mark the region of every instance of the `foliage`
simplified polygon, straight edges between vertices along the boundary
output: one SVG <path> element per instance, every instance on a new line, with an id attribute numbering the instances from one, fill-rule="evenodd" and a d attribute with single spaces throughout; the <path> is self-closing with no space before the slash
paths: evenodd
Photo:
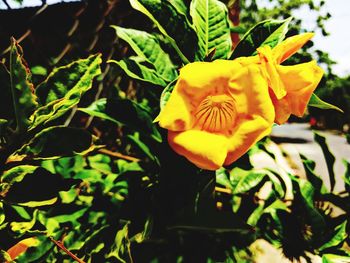
<path id="1" fill-rule="evenodd" d="M 254 169 L 252 160 L 255 154 L 264 154 L 278 163 L 278 155 L 268 147 L 272 144 L 268 139 L 261 142 L 232 166 L 219 169 L 215 173 L 198 169 L 170 149 L 165 138 L 165 131 L 159 129 L 153 121 L 170 95 L 180 67 L 189 62 L 250 55 L 262 44 L 276 45 L 285 37 L 289 20 L 267 20 L 257 26 L 243 38 L 238 51 L 232 51 L 227 7 L 217 0 L 194 0 L 189 6 L 182 1 L 129 0 L 132 7 L 144 14 L 155 26 L 155 31 L 149 32 L 117 26 L 113 27 L 122 43 L 130 46 L 134 54 L 120 60 L 108 61 L 120 76 L 118 85 L 106 86 L 103 98 L 82 103 L 101 74 L 102 61 L 99 53 L 53 70 L 42 83 L 34 87 L 29 69 L 24 60 L 20 46 L 12 39 L 10 63 L 0 65 L 0 81 L 3 94 L 0 99 L 0 252 L 0 261 L 33 262 L 157 262 L 251 262 L 253 257 L 250 245 L 261 238 L 282 249 L 287 258 L 307 257 L 308 252 L 322 256 L 324 262 L 335 262 L 339 260 L 349 260 L 350 254 L 345 248 L 349 241 L 348 235 L 350 164 L 345 163 L 347 169 L 344 179 L 346 192 L 341 196 L 327 188 L 314 171 L 314 161 L 302 158 L 309 180 L 299 178 L 282 170 Z M 328 161 L 332 185 L 334 186 L 333 157 L 321 135 L 315 135 Z M 339 207 L 344 212 L 335 216 L 330 212 L 333 207 Z M 125 86 L 130 85 L 130 77 L 135 79 L 132 95 Z M 322 108 L 334 107 L 319 101 L 315 105 Z M 215 27 L 216 18 L 222 22 Z"/>

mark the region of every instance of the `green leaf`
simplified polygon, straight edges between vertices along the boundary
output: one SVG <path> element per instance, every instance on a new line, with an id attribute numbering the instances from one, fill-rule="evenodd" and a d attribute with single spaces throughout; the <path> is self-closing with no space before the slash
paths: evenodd
<path id="1" fill-rule="evenodd" d="M 45 129 L 38 133 L 31 139 L 29 143 L 25 145 L 8 158 L 12 161 L 17 160 L 15 161 L 26 159 L 53 159 L 58 158 L 64 156 L 71 156 L 77 154 L 82 154 L 92 149 L 92 138 L 91 134 L 86 131 L 81 129 L 61 126 L 53 126 Z"/>
<path id="2" fill-rule="evenodd" d="M 26 63 L 23 58 L 22 50 L 14 38 L 11 39 L 10 64 L 10 73 L 12 96 L 17 125 L 17 131 L 21 132 L 26 130 L 31 123 L 30 117 L 38 105 L 36 96 L 34 94 L 34 90 L 33 85 L 30 81 L 31 76 L 30 71 Z"/>
<path id="3" fill-rule="evenodd" d="M 308 181 L 304 180 L 298 180 L 299 185 L 302 196 L 309 206 L 314 206 L 314 195 L 315 189 L 312 184 Z"/>
<path id="4" fill-rule="evenodd" d="M 345 256 L 333 254 L 324 254 L 322 257 L 322 263 L 346 263 L 350 262 L 350 258 L 349 256 Z"/>
<path id="5" fill-rule="evenodd" d="M 233 193 L 234 194 L 239 194 L 244 193 L 248 191 L 256 186 L 265 178 L 266 174 L 262 173 L 258 173 L 253 171 L 246 171 L 242 169 L 238 168 L 234 168 L 230 173 L 230 177 L 233 178 L 233 182 L 231 178 Z"/>
<path id="6" fill-rule="evenodd" d="M 3 204 L 4 203 L 0 202 L 0 225 L 2 225 L 5 220 L 5 213 L 3 208 Z"/>
<path id="7" fill-rule="evenodd" d="M 216 183 L 225 187 L 229 189 L 232 189 L 232 186 L 230 181 L 228 177 L 228 172 L 225 168 L 221 167 L 221 168 L 215 171 L 216 177 Z"/>
<path id="8" fill-rule="evenodd" d="M 144 59 L 153 65 L 157 73 L 164 81 L 169 82 L 175 79 L 177 75 L 176 69 L 171 60 L 168 54 L 162 49 L 158 40 L 155 36 L 143 31 L 133 29 L 129 29 L 116 26 L 111 26 L 116 30 L 118 37 L 122 39 L 128 43 L 132 48 L 138 56 Z"/>
<path id="9" fill-rule="evenodd" d="M 47 257 L 49 253 L 55 246 L 53 242 L 46 236 L 37 236 L 36 239 L 37 241 L 35 245 L 29 247 L 26 252 L 20 255 L 16 258 L 16 262 L 24 262 L 28 263 L 43 262 L 48 262 Z M 61 233 L 57 235 L 56 240 L 61 234 Z"/>
<path id="10" fill-rule="evenodd" d="M 273 48 L 283 40 L 288 30 L 288 26 L 292 18 L 289 18 L 285 20 L 266 20 L 261 22 L 257 24 L 246 33 L 236 47 L 231 55 L 230 59 L 234 59 L 238 57 L 245 56 L 250 56 L 255 54 L 257 48 L 264 45 L 267 45 Z"/>
<path id="11" fill-rule="evenodd" d="M 93 80 L 97 75 L 101 74 L 101 70 L 100 65 L 102 62 L 100 53 L 97 55 L 93 55 L 86 59 L 82 59 L 71 63 L 68 65 L 54 69 L 47 79 L 36 88 L 36 93 L 42 106 L 37 109 L 32 116 L 34 122 L 30 128 L 33 129 L 39 125 L 44 124 L 61 116 L 76 105 L 78 104 L 84 93 L 92 87 Z"/>
<path id="12" fill-rule="evenodd" d="M 0 262 L 11 262 L 12 260 L 12 259 L 9 254 L 5 251 L 0 249 Z"/>
<path id="13" fill-rule="evenodd" d="M 162 138 L 157 128 L 157 125 L 154 124 L 152 119 L 148 110 L 139 104 L 131 100 L 125 99 L 115 99 L 111 100 L 101 99 L 100 100 L 93 102 L 89 107 L 85 108 L 79 108 L 79 110 L 84 112 L 90 115 L 111 121 L 119 125 L 122 124 L 134 130 L 139 131 L 146 135 L 148 135 L 152 138 L 158 142 L 162 142 Z"/>
<path id="14" fill-rule="evenodd" d="M 59 215 L 50 218 L 60 223 L 65 223 L 70 222 L 74 223 L 75 222 L 80 218 L 87 212 L 88 208 L 85 208 L 78 210 L 71 213 Z"/>
<path id="15" fill-rule="evenodd" d="M 114 257 L 118 259 L 119 261 L 124 263 L 129 262 L 130 258 L 131 253 L 130 252 L 130 242 L 128 237 L 129 227 L 128 228 L 129 223 L 126 223 L 123 228 L 117 232 L 115 239 L 115 242 L 111 249 L 111 252 L 107 255 L 107 259 L 109 257 Z M 128 261 L 124 259 L 128 258 Z"/>
<path id="16" fill-rule="evenodd" d="M 136 146 L 138 146 L 140 150 L 146 154 L 150 159 L 155 161 L 156 159 L 155 155 L 151 152 L 150 148 L 143 142 L 141 141 L 139 137 L 139 133 L 135 133 L 134 135 L 128 135 L 127 137 L 133 142 L 134 142 Z"/>
<path id="17" fill-rule="evenodd" d="M 107 100 L 106 98 L 102 98 L 93 102 L 92 104 L 85 108 L 78 108 L 78 110 L 83 112 L 91 116 L 100 118 L 106 120 L 108 120 L 118 125 L 122 125 L 122 123 L 117 120 L 113 118 L 109 115 L 107 114 L 106 109 Z"/>
<path id="18" fill-rule="evenodd" d="M 170 96 L 176 84 L 177 80 L 177 77 L 176 79 L 167 85 L 162 92 L 160 99 L 160 107 L 161 111 L 163 109 L 170 98 Z"/>
<path id="19" fill-rule="evenodd" d="M 10 227 L 11 231 L 17 234 L 23 234 L 27 232 L 31 229 L 32 229 L 34 225 L 36 222 L 38 211 L 39 210 L 35 210 L 33 214 L 33 216 L 30 221 L 16 222 L 12 222 L 10 223 Z"/>
<path id="20" fill-rule="evenodd" d="M 193 43 L 197 43 L 196 37 L 193 29 L 189 23 L 186 17 L 182 12 L 178 12 L 179 5 L 173 6 L 170 1 L 164 0 L 130 0 L 130 3 L 133 8 L 141 12 L 151 19 L 156 26 L 162 34 L 166 37 L 181 59 L 183 63 L 187 64 L 194 58 L 194 54 Z"/>
<path id="21" fill-rule="evenodd" d="M 322 100 L 315 94 L 313 93 L 308 104 L 308 106 L 314 107 L 327 110 L 329 109 L 338 111 L 344 113 L 343 110 L 334 105 L 333 105 Z"/>
<path id="22" fill-rule="evenodd" d="M 47 69 L 45 67 L 38 65 L 31 68 L 31 70 L 32 74 L 35 75 L 46 76 L 47 74 Z"/>
<path id="23" fill-rule="evenodd" d="M 320 194 L 320 193 L 324 194 L 328 192 L 328 191 L 325 186 L 322 179 L 317 175 L 315 174 L 314 170 L 315 166 L 315 162 L 311 160 L 310 160 L 303 155 L 301 154 L 300 156 L 305 170 L 307 179 L 308 179 L 314 188 L 316 192 L 316 193 Z"/>
<path id="24" fill-rule="evenodd" d="M 129 57 L 129 58 L 118 61 L 114 60 L 110 60 L 107 62 L 117 64 L 129 77 L 142 81 L 148 82 L 155 85 L 162 86 L 167 86 L 167 82 L 159 75 L 153 65 L 143 58 L 139 57 Z"/>
<path id="25" fill-rule="evenodd" d="M 5 171 L 1 178 L 3 183 L 4 182 L 5 182 L 10 184 L 21 181 L 25 175 L 29 173 L 33 173 L 37 168 L 40 168 L 38 166 L 28 165 L 22 165 L 11 168 L 10 170 Z"/>
<path id="26" fill-rule="evenodd" d="M 193 0 L 191 3 L 191 11 L 190 11 L 193 21 L 194 27 L 196 31 L 198 39 L 198 49 L 195 57 L 202 62 L 209 54 L 211 50 L 215 49 L 215 53 L 212 59 L 227 59 L 232 47 L 232 45 L 228 15 L 228 11 L 225 4 L 217 0 Z"/>
<path id="27" fill-rule="evenodd" d="M 326 141 L 325 137 L 324 137 L 319 134 L 315 132 L 314 133 L 314 138 L 315 140 L 320 146 L 324 155 L 326 161 L 328 173 L 330 181 L 330 190 L 333 191 L 335 184 L 335 178 L 334 169 L 335 158 L 333 154 L 330 151 L 326 142 Z"/>
<path id="28" fill-rule="evenodd" d="M 342 244 L 348 236 L 346 228 L 347 222 L 348 221 L 344 221 L 344 222 L 337 226 L 331 239 L 327 242 L 322 245 L 319 249 L 319 251 L 322 251 L 329 248 L 333 248 L 338 246 Z"/>
<path id="29" fill-rule="evenodd" d="M 186 16 L 188 15 L 188 8 L 183 0 L 168 0 L 171 4 L 171 5 L 175 7 L 178 12 Z"/>

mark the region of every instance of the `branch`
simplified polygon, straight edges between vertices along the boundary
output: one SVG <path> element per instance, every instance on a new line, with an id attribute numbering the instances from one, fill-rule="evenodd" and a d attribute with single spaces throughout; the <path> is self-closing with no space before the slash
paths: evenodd
<path id="1" fill-rule="evenodd" d="M 98 151 L 104 154 L 106 154 L 113 157 L 124 159 L 130 161 L 139 162 L 140 160 L 140 159 L 130 156 L 121 154 L 121 153 L 111 151 L 107 149 L 99 149 Z"/>
<path id="2" fill-rule="evenodd" d="M 80 259 L 71 252 L 65 247 L 61 241 L 56 241 L 56 240 L 52 238 L 54 237 L 49 237 L 52 242 L 58 247 L 62 250 L 73 259 L 77 262 L 80 263 L 85 263 L 84 261 Z"/>

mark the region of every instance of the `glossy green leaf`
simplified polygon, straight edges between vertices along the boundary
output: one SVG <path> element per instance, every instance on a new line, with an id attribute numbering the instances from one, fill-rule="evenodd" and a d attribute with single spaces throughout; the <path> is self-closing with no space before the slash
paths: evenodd
<path id="1" fill-rule="evenodd" d="M 24 61 L 21 47 L 18 44 L 15 39 L 12 38 L 11 50 L 10 55 L 10 74 L 11 82 L 12 98 L 14 106 L 14 110 L 16 118 L 17 128 L 18 131 L 23 131 L 27 129 L 30 125 L 32 121 L 30 117 L 33 112 L 34 112 L 38 105 L 36 96 L 34 94 L 34 90 L 33 85 L 30 80 L 31 76 L 30 70 L 29 70 L 25 61 Z"/>
<path id="2" fill-rule="evenodd" d="M 178 12 L 179 5 L 173 6 L 170 1 L 164 0 L 129 0 L 132 7 L 137 10 L 141 12 L 151 19 L 161 33 L 166 37 L 181 59 L 183 63 L 187 64 L 188 62 L 193 60 L 195 51 L 192 44 L 197 43 L 196 37 L 194 31 L 192 27 L 188 22 L 187 17 L 181 13 L 183 12 Z"/>
<path id="3" fill-rule="evenodd" d="M 148 82 L 152 84 L 165 87 L 167 83 L 157 72 L 153 65 L 143 58 L 139 57 L 128 57 L 128 58 L 118 61 L 114 60 L 110 60 L 107 62 L 114 63 L 120 67 L 129 77 L 142 81 Z"/>
<path id="4" fill-rule="evenodd" d="M 326 138 L 315 132 L 314 134 L 314 138 L 315 140 L 320 146 L 324 155 L 326 162 L 328 172 L 330 183 L 330 190 L 333 191 L 335 184 L 335 177 L 334 168 L 335 158 L 334 156 L 329 149 L 329 148 L 326 142 Z"/>
<path id="5" fill-rule="evenodd" d="M 314 107 L 327 110 L 329 109 L 338 111 L 343 113 L 343 110 L 336 106 L 326 102 L 320 99 L 317 95 L 313 93 L 308 104 L 308 106 Z"/>
<path id="6" fill-rule="evenodd" d="M 217 0 L 193 0 L 191 3 L 191 14 L 194 26 L 198 39 L 198 49 L 196 55 L 197 60 L 203 61 L 209 54 L 211 50 L 216 49 L 212 59 L 227 59 L 231 51 L 232 45 L 228 15 L 228 11 L 225 4 Z"/>
<path id="7" fill-rule="evenodd" d="M 92 149 L 92 138 L 91 134 L 86 131 L 81 129 L 61 126 L 53 126 L 45 129 L 38 133 L 31 139 L 29 143 L 25 145 L 11 156 L 10 155 L 9 160 L 38 159 L 51 159 L 58 158 L 64 156 L 71 156 L 77 154 L 81 154 L 88 151 Z"/>
<path id="8" fill-rule="evenodd" d="M 343 243 L 347 237 L 348 236 L 346 228 L 347 222 L 348 221 L 345 221 L 339 225 L 335 228 L 334 233 L 331 239 L 327 242 L 322 245 L 319 249 L 319 251 L 322 251 L 329 248 L 337 247 Z"/>
<path id="9" fill-rule="evenodd" d="M 266 20 L 259 23 L 249 30 L 243 37 L 234 50 L 230 58 L 231 59 L 243 56 L 250 56 L 255 54 L 257 48 L 264 45 L 268 45 L 272 48 L 278 44 L 284 39 L 286 34 L 288 30 L 288 26 L 292 18 L 289 18 L 285 20 Z"/>
<path id="10" fill-rule="evenodd" d="M 169 82 L 176 78 L 177 74 L 176 69 L 171 60 L 169 56 L 162 48 L 157 38 L 147 32 L 133 29 L 129 29 L 116 26 L 112 26 L 116 31 L 118 37 L 122 39 L 128 43 L 138 56 L 144 59 L 153 65 L 157 73 L 165 82 Z"/>
<path id="11" fill-rule="evenodd" d="M 34 122 L 30 128 L 33 129 L 39 125 L 44 124 L 61 116 L 78 104 L 83 94 L 91 88 L 95 77 L 101 74 L 100 64 L 102 64 L 101 55 L 93 55 L 86 59 L 83 59 L 73 62 L 68 65 L 54 69 L 47 79 L 37 87 L 36 92 L 41 105 L 34 113 L 32 117 Z"/>

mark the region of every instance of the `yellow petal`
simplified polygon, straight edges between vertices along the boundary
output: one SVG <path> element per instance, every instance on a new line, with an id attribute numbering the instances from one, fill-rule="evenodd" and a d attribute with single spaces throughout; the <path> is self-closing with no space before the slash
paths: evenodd
<path id="1" fill-rule="evenodd" d="M 235 101 L 237 113 L 240 118 L 250 118 L 254 115 L 258 115 L 265 119 L 268 122 L 273 123 L 275 117 L 274 112 L 274 107 L 271 100 L 269 93 L 268 85 L 266 80 L 263 76 L 260 67 L 257 65 L 253 64 L 248 66 L 240 68 L 242 69 L 235 72 L 235 73 L 230 80 L 229 84 L 230 88 L 230 92 Z"/>
<path id="2" fill-rule="evenodd" d="M 192 127 L 192 114 L 191 116 L 192 107 L 186 96 L 183 96 L 178 93 L 178 83 L 174 89 L 166 105 L 163 109 L 158 116 L 155 121 L 159 121 L 159 125 L 164 128 L 169 130 L 176 131 L 181 131 L 186 130 Z"/>
<path id="3" fill-rule="evenodd" d="M 283 42 L 279 44 L 272 50 L 274 58 L 277 64 L 281 63 L 287 59 L 295 53 L 307 42 L 314 36 L 314 33 L 304 33 L 302 34 L 296 35 L 288 38 L 283 41 Z"/>
<path id="4" fill-rule="evenodd" d="M 283 100 L 278 102 L 275 106 L 276 110 L 276 122 L 281 123 L 285 122 L 289 118 L 286 118 L 288 114 L 287 107 L 283 104 L 288 104 L 289 111 L 289 115 L 293 114 L 300 117 L 304 114 L 308 103 L 312 94 L 321 80 L 323 74 L 323 70 L 317 65 L 315 61 L 310 62 L 291 66 L 278 66 L 277 69 L 280 76 L 286 88 L 287 92 L 287 96 Z"/>
<path id="5" fill-rule="evenodd" d="M 211 94 L 221 94 L 225 92 L 227 88 L 227 83 L 232 74 L 238 70 L 242 66 L 235 61 L 225 60 L 216 60 L 213 62 L 196 62 L 188 64 L 180 70 L 179 85 L 179 92 L 189 97 L 195 101 L 199 101 Z"/>
<path id="6" fill-rule="evenodd" d="M 277 64 L 273 56 L 272 49 L 268 46 L 264 46 L 257 49 L 261 62 L 263 72 L 268 82 L 269 87 L 272 89 L 275 95 L 278 99 L 280 99 L 286 95 L 286 90 L 280 78 L 276 69 Z"/>
<path id="7" fill-rule="evenodd" d="M 200 168 L 210 170 L 215 170 L 221 167 L 223 164 L 227 154 L 228 139 L 225 136 L 206 132 L 198 130 L 191 130 L 187 131 L 181 132 L 176 132 L 168 131 L 168 138 L 169 144 L 175 152 L 186 157 L 189 161 L 193 163 Z"/>
<path id="8" fill-rule="evenodd" d="M 251 146 L 261 139 L 265 136 L 269 134 L 271 131 L 272 124 L 268 122 L 260 116 L 256 116 L 251 120 L 242 120 L 240 124 L 238 125 L 237 129 L 229 139 L 229 143 L 228 154 L 225 160 L 224 164 L 228 165 L 234 162 L 249 150 Z"/>

